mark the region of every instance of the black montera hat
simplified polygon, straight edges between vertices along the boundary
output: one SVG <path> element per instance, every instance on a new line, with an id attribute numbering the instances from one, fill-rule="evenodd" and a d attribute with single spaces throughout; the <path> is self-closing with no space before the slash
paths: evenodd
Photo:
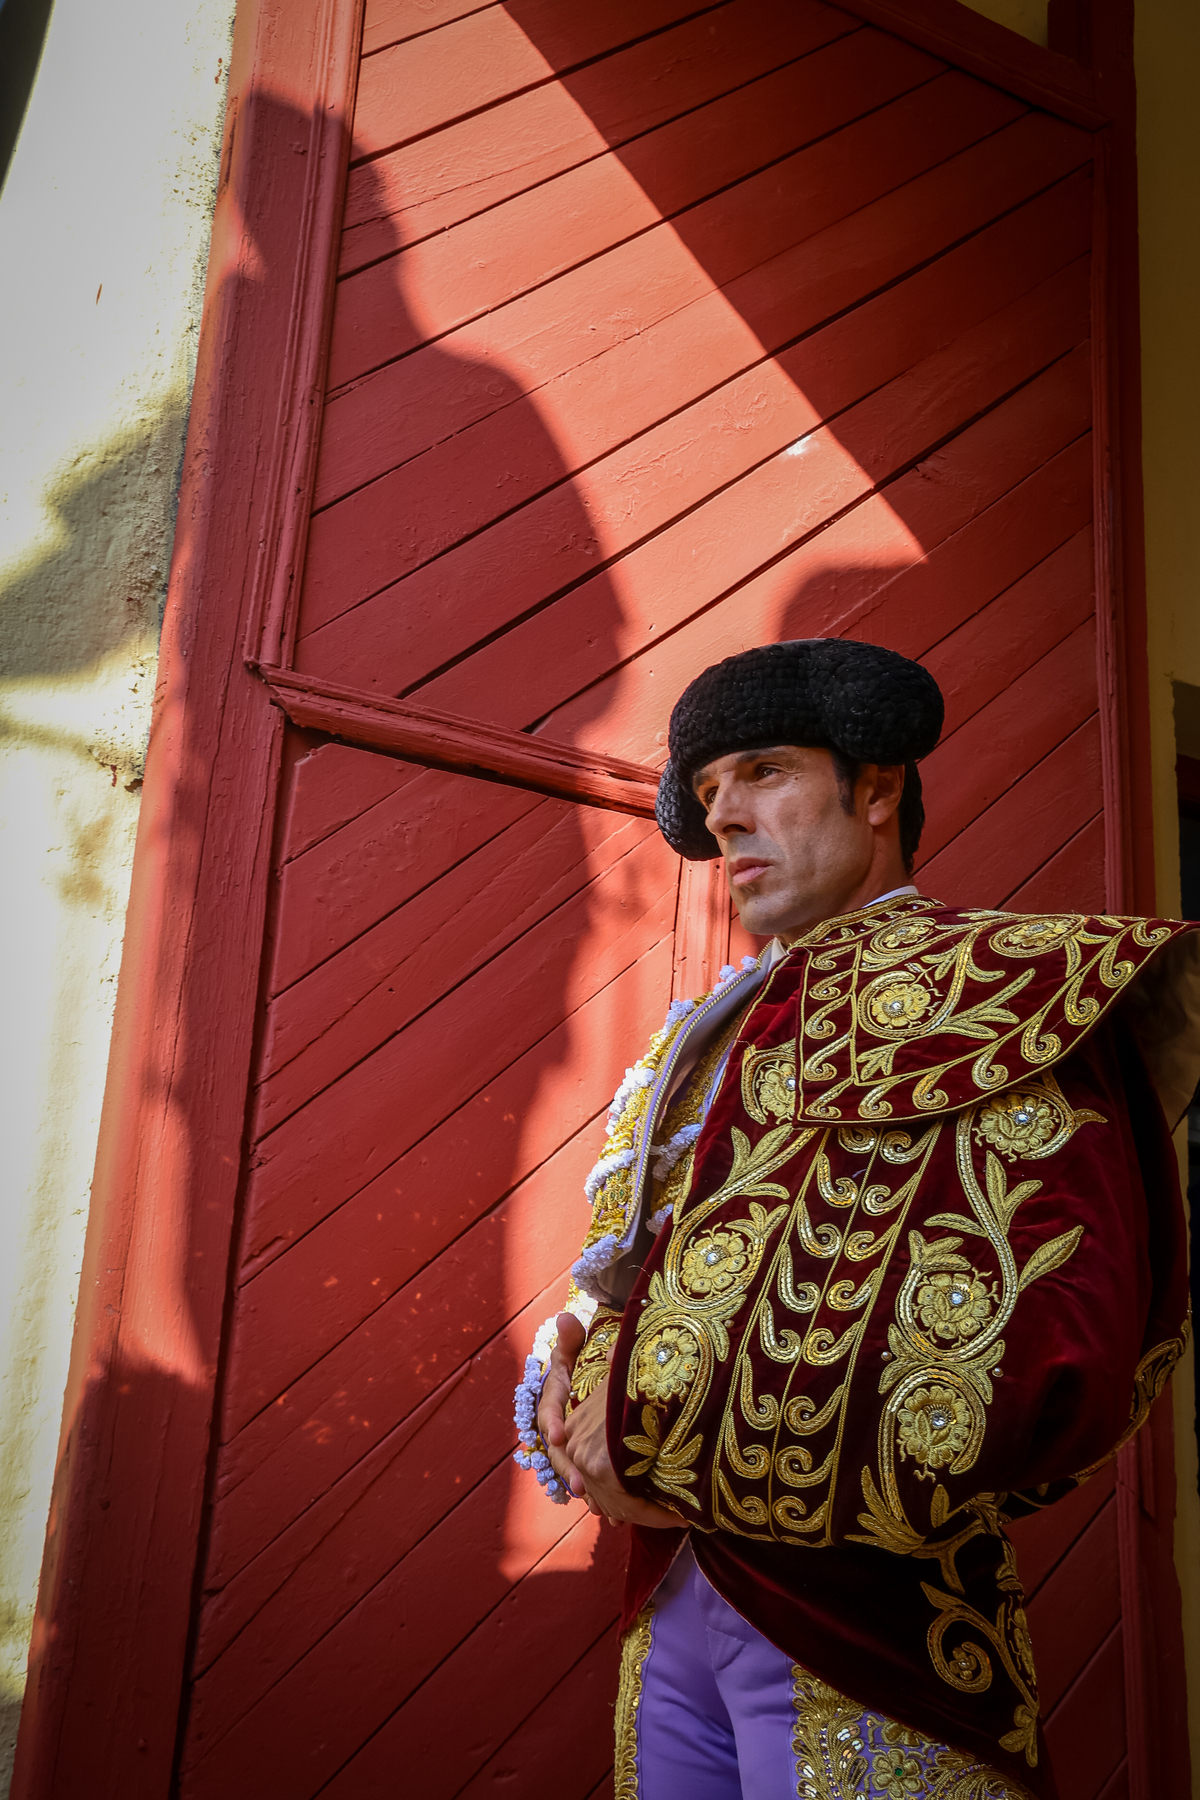
<path id="1" fill-rule="evenodd" d="M 669 761 L 660 780 L 656 806 L 657 821 L 667 842 L 687 860 L 710 860 L 720 853 L 691 785 L 695 772 L 720 755 L 785 743 L 833 749 L 854 760 L 890 764 L 911 762 L 929 753 L 938 741 L 944 714 L 943 698 L 935 679 L 919 664 L 883 647 L 844 639 L 820 638 L 788 641 L 754 648 L 706 668 L 687 688 L 672 711 L 669 734 Z"/>

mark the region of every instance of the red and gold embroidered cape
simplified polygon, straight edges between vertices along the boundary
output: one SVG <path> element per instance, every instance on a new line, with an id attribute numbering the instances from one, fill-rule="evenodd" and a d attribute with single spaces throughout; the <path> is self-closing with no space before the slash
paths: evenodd
<path id="1" fill-rule="evenodd" d="M 848 1695 L 1052 1795 L 1039 1737 L 1036 1678 L 1006 1521 L 1065 1493 L 1142 1422 L 1183 1347 L 1187 1306 L 1185 1234 L 1173 1147 L 1146 1061 L 1165 1085 L 1196 1080 L 1169 1022 L 1195 978 L 1193 927 L 1155 921 L 952 911 L 924 898 L 904 898 L 826 923 L 791 948 L 749 1007 L 696 1149 L 690 1188 L 650 1251 L 623 1315 L 609 1389 L 608 1434 L 613 1463 L 627 1489 L 678 1511 L 706 1576 L 746 1618 L 804 1666 Z M 676 1550 L 675 1532 L 635 1531 L 626 1616 L 641 1607 Z"/>

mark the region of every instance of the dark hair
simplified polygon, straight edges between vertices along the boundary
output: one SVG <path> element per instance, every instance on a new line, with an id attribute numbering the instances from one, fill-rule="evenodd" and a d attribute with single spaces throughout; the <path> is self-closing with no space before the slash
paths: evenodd
<path id="1" fill-rule="evenodd" d="M 904 784 L 897 812 L 901 851 L 906 871 L 911 875 L 925 820 L 920 773 L 914 760 L 904 763 Z M 835 749 L 830 749 L 842 805 L 847 813 L 853 813 L 857 782 L 866 764 Z"/>

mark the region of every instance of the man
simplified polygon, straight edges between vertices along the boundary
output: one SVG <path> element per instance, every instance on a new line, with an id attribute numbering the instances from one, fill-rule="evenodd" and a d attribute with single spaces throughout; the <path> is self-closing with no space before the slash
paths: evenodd
<path id="1" fill-rule="evenodd" d="M 1140 1425 L 1183 1347 L 1186 1311 L 1185 1231 L 1170 1136 L 1200 1073 L 1198 941 L 1187 926 L 1105 917 L 958 912 L 919 896 L 909 877 L 923 819 L 917 761 L 938 741 L 942 698 L 926 670 L 876 646 L 814 639 L 751 650 L 703 672 L 676 705 L 657 814 L 667 840 L 686 857 L 722 856 L 744 926 L 771 946 L 699 1002 L 678 1004 L 615 1100 L 604 1154 L 589 1183 L 594 1218 L 542 1385 L 548 1342 L 537 1345 L 517 1401 L 526 1463 L 552 1492 L 633 1527 L 617 1729 L 616 1793 L 624 1800 L 992 1799 L 1054 1793 L 1040 1737 L 1032 1653 L 1005 1523 L 1066 1493 Z"/>

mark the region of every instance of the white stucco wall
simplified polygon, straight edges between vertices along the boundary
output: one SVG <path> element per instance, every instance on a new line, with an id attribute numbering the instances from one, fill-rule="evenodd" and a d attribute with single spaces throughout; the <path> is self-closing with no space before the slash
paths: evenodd
<path id="1" fill-rule="evenodd" d="M 1045 46 L 1047 42 L 1047 26 L 1048 0 L 965 0 L 965 4 L 977 12 L 1023 35 L 1036 43 Z"/>
<path id="2" fill-rule="evenodd" d="M 1179 839 L 1175 759 L 1178 746 L 1195 755 L 1195 719 L 1175 717 L 1174 683 L 1200 688 L 1200 446 L 1195 425 L 1200 396 L 1200 334 L 1197 330 L 1197 285 L 1200 280 L 1200 121 L 1195 100 L 1195 80 L 1200 52 L 1200 11 L 1193 0 L 1136 0 L 1135 59 L 1137 81 L 1142 353 L 1142 428 L 1150 702 L 1158 907 L 1163 914 L 1177 915 L 1180 904 Z M 1194 1796 L 1200 1796 L 1200 1504 L 1197 1499 L 1196 1396 L 1191 1359 L 1185 1358 L 1173 1382 L 1177 1468 L 1176 1566 L 1183 1594 Z"/>
<path id="3" fill-rule="evenodd" d="M 0 1792 L 6 1794 L 65 1380 L 139 798 L 138 788 L 197 334 L 221 130 L 234 0 L 56 0 L 35 87 L 0 202 L 0 868 L 0 1017 L 0 1124 Z"/>

